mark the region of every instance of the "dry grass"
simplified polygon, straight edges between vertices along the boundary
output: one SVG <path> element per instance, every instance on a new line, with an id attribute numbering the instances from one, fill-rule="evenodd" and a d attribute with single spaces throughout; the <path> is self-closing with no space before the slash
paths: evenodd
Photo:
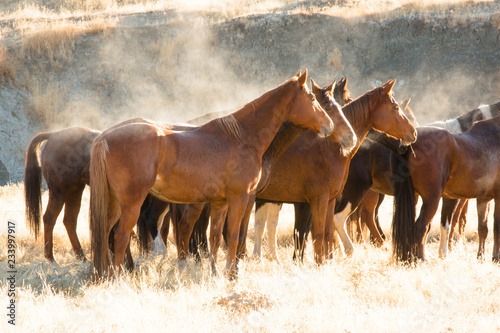
<path id="1" fill-rule="evenodd" d="M 17 58 L 9 54 L 8 49 L 5 47 L 0 45 L 0 82 L 7 80 L 15 80 L 16 74 L 20 67 L 19 60 L 18 62 Z"/>
<path id="2" fill-rule="evenodd" d="M 66 90 L 58 85 L 57 83 L 49 82 L 43 82 L 37 79 L 34 79 L 30 86 L 30 90 L 32 94 L 31 109 L 36 118 L 41 122 L 47 125 L 54 123 L 58 120 L 59 114 L 64 103 L 64 98 Z"/>
<path id="3" fill-rule="evenodd" d="M 11 219 L 17 221 L 17 294 L 17 324 L 20 331 L 87 332 L 118 331 L 282 331 L 425 332 L 492 332 L 500 330 L 500 295 L 499 266 L 488 261 L 480 262 L 475 259 L 476 243 L 471 238 L 453 251 L 447 260 L 437 259 L 437 243 L 428 243 L 428 262 L 411 269 L 391 263 L 389 247 L 375 248 L 370 245 L 358 245 L 352 258 L 337 258 L 323 267 L 315 267 L 309 247 L 305 264 L 297 265 L 291 261 L 291 246 L 280 247 L 281 266 L 267 260 L 247 260 L 242 263 L 240 280 L 231 283 L 222 276 L 212 277 L 208 272 L 208 263 L 204 260 L 200 267 L 193 263 L 181 273 L 177 270 L 174 247 L 170 243 L 167 257 L 139 257 L 134 247 L 137 272 L 100 284 L 91 283 L 88 273 L 89 264 L 82 264 L 74 259 L 62 222 L 58 221 L 55 231 L 55 256 L 59 265 L 50 264 L 45 261 L 41 242 L 36 243 L 23 225 L 22 187 L 3 187 L 0 192 L 2 222 Z M 85 252 L 89 253 L 87 218 L 88 192 L 86 192 L 78 230 Z M 0 265 L 0 304 L 7 305 L 6 265 Z M 288 209 L 282 217 L 281 239 L 290 238 L 292 213 Z M 6 262 L 6 224 L 0 231 L 0 261 Z M 391 212 L 391 204 L 388 200 L 382 208 L 383 228 L 388 231 L 387 222 Z M 475 227 L 474 216 L 470 216 L 467 233 L 472 236 Z M 1 331 L 10 331 L 5 318 L 0 323 Z M 490 238 L 487 244 L 488 254 L 492 246 Z M 222 253 L 219 268 L 224 266 Z"/>
<path id="4" fill-rule="evenodd" d="M 322 0 L 299 1 L 293 0 L 237 0 L 233 1 L 219 0 L 83 0 L 29 0 L 15 6 L 11 1 L 0 6 L 0 14 L 3 9 L 5 19 L 47 19 L 77 17 L 83 17 L 96 14 L 113 15 L 125 14 L 163 10 L 174 10 L 203 12 L 215 14 L 224 19 L 230 19 L 238 16 L 259 14 L 288 12 L 293 13 L 316 12 L 348 18 L 358 18 L 364 16 L 381 15 L 384 19 L 406 14 L 420 13 L 432 10 L 446 12 L 460 9 L 465 11 L 464 15 L 467 16 L 467 8 L 479 3 L 489 6 L 494 6 L 493 0 L 338 0 L 334 1 Z"/>

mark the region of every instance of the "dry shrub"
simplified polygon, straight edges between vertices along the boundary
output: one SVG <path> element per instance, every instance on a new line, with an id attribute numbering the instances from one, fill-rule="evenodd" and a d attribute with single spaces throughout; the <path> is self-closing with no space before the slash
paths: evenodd
<path id="1" fill-rule="evenodd" d="M 85 28 L 85 33 L 90 34 L 95 34 L 104 33 L 109 29 L 114 28 L 116 27 L 116 23 L 115 21 L 99 19 L 96 19 L 87 24 L 86 30 Z"/>
<path id="2" fill-rule="evenodd" d="M 16 58 L 10 55 L 6 47 L 0 45 L 0 82 L 10 79 L 14 81 L 16 73 L 19 69 L 19 64 Z"/>
<path id="3" fill-rule="evenodd" d="M 80 36 L 85 32 L 84 28 L 71 25 L 59 25 L 43 30 L 29 33 L 23 36 L 22 43 L 22 54 L 39 57 L 42 56 L 48 56 L 53 60 L 59 59 L 68 60 L 71 53 L 73 52 L 76 38 Z"/>
<path id="4" fill-rule="evenodd" d="M 61 106 L 63 105 L 65 90 L 59 86 L 51 82 L 46 85 L 38 80 L 34 80 L 31 86 L 32 98 L 31 107 L 34 114 L 39 120 L 47 125 L 49 125 L 57 120 Z"/>

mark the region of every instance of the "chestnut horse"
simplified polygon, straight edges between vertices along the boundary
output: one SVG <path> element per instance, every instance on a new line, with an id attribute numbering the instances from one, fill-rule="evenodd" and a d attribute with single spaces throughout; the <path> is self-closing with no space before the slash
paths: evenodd
<path id="1" fill-rule="evenodd" d="M 296 126 L 284 124 L 270 145 L 263 157 L 263 171 L 259 185 L 259 188 L 264 186 L 267 182 L 271 167 L 274 162 L 286 149 L 305 129 Z M 344 120 L 336 118 L 343 117 L 343 113 L 337 110 L 336 101 L 342 106 L 352 101 L 350 92 L 347 88 L 347 76 L 340 79 L 338 83 L 333 83 L 329 86 L 319 90 L 315 88 L 315 94 L 322 107 L 325 108 L 332 119 L 337 124 L 341 124 Z M 138 222 L 139 238 L 142 251 L 147 253 L 147 248 L 149 232 L 154 240 L 154 244 L 158 244 L 159 234 L 157 223 L 161 214 L 163 214 L 167 208 L 167 203 L 162 202 L 158 199 L 154 199 L 150 206 L 151 208 L 141 213 L 141 217 Z M 199 254 L 198 247 L 201 247 L 202 252 L 208 252 L 208 244 L 207 233 L 209 214 L 209 205 L 206 205 L 199 219 L 196 221 L 190 242 L 190 252 L 195 255 L 199 260 Z M 165 220 L 163 222 L 161 236 L 166 243 L 169 227 L 169 221 Z M 242 224 L 248 223 L 251 211 L 253 207 L 253 200 L 249 200 L 249 204 L 243 220 Z M 245 239 L 240 238 L 238 253 L 240 257 L 246 252 Z M 181 205 L 183 207 L 173 207 L 176 211 L 177 216 L 180 217 L 185 207 Z M 348 150 L 353 148 L 354 140 L 347 144 L 344 144 L 343 149 Z M 208 114 L 195 119 L 206 119 L 213 114 Z M 313 87 L 315 87 L 314 81 L 311 80 Z M 331 137 L 335 140 L 339 140 L 339 138 Z M 174 203 L 173 206 L 179 206 Z"/>
<path id="2" fill-rule="evenodd" d="M 286 202 L 290 203 L 309 202 L 311 208 L 311 212 L 315 259 L 318 264 L 323 263 L 324 259 L 323 245 L 325 242 L 329 257 L 331 254 L 334 225 L 333 220 L 333 212 L 336 198 L 342 190 L 346 180 L 350 161 L 358 149 L 360 144 L 372 127 L 401 139 L 406 143 L 413 143 L 416 139 L 416 133 L 415 129 L 405 115 L 400 111 L 398 103 L 392 98 L 392 90 L 395 80 L 390 80 L 383 86 L 372 90 L 343 107 L 343 112 L 353 127 L 359 140 L 354 150 L 344 156 L 338 145 L 330 141 L 315 138 L 305 133 L 298 138 L 280 158 L 273 168 L 268 186 L 258 194 L 257 199 L 270 202 Z M 344 239 L 345 233 L 345 228 L 339 226 L 339 232 Z"/>
<path id="3" fill-rule="evenodd" d="M 392 192 L 390 180 L 386 177 L 390 166 L 388 162 L 392 150 L 403 149 L 401 141 L 390 138 L 379 132 L 371 130 L 352 159 L 349 165 L 349 173 L 341 195 L 337 197 L 334 210 L 336 225 L 342 225 L 348 216 L 353 213 L 364 196 L 371 186 L 376 187 L 383 191 Z M 277 260 L 276 247 L 276 231 L 280 206 L 272 207 L 276 204 L 264 203 L 259 201 L 256 207 L 255 222 L 255 240 L 254 255 L 260 257 L 261 241 L 266 220 L 268 220 L 267 228 L 271 258 Z M 308 203 L 295 203 L 294 250 L 293 258 L 302 260 L 305 248 L 305 240 L 311 228 L 311 210 Z M 415 125 L 416 121 L 411 109 L 408 106 L 410 99 L 409 97 L 402 102 L 401 107 Z M 374 233 L 375 241 L 379 245 L 383 243 L 383 238 L 380 233 Z M 350 238 L 346 238 L 350 240 L 345 244 L 347 255 L 352 254 Z"/>
<path id="4" fill-rule="evenodd" d="M 107 242 L 111 229 L 118 222 L 114 235 L 113 267 L 120 271 L 124 262 L 124 254 L 129 242 L 131 232 L 138 219 L 141 205 L 149 192 L 165 201 L 181 203 L 198 203 L 211 202 L 212 231 L 222 231 L 222 218 L 228 213 L 228 250 L 226 269 L 232 277 L 236 275 L 236 250 L 239 226 L 250 195 L 255 191 L 260 177 L 262 156 L 281 126 L 286 121 L 311 129 L 323 137 L 333 133 L 333 123 L 306 87 L 307 71 L 302 75 L 296 76 L 251 102 L 229 116 L 216 119 L 190 132 L 173 132 L 148 124 L 131 124 L 120 127 L 98 137 L 94 142 L 91 154 L 90 173 L 91 198 L 90 203 L 92 251 L 94 258 L 94 267 L 98 276 L 105 276 L 111 265 Z M 185 214 L 178 228 L 177 241 L 179 264 L 185 265 L 189 240 L 196 216 Z M 210 249 L 210 261 L 214 269 L 219 244 L 213 243 Z"/>
<path id="5" fill-rule="evenodd" d="M 412 261 L 416 259 L 425 259 L 425 244 L 431 221 L 436 212 L 441 197 L 456 199 L 464 199 L 477 198 L 479 203 L 495 200 L 494 242 L 492 259 L 497 262 L 500 258 L 500 206 L 496 202 L 500 197 L 500 179 L 498 173 L 500 162 L 500 115 L 488 120 L 480 121 L 474 124 L 469 131 L 462 134 L 452 134 L 448 131 L 432 127 L 422 127 L 418 129 L 419 140 L 413 145 L 414 153 L 407 153 L 403 156 L 393 159 L 393 165 L 395 193 L 395 210 L 393 220 L 393 250 L 395 258 L 402 261 Z M 415 192 L 422 197 L 422 205 L 419 216 L 415 222 L 416 211 L 415 207 L 416 201 Z"/>
<path id="6" fill-rule="evenodd" d="M 78 215 L 80 210 L 82 194 L 85 186 L 89 184 L 89 175 L 90 151 L 93 140 L 102 132 L 84 127 L 74 127 L 51 133 L 45 132 L 37 134 L 31 141 L 27 150 L 25 167 L 24 186 L 26 221 L 30 229 L 38 239 L 41 221 L 42 201 L 41 202 L 42 174 L 47 184 L 49 199 L 43 218 L 44 228 L 44 255 L 49 261 L 54 262 L 53 249 L 53 230 L 57 219 L 63 207 L 65 208 L 63 222 L 66 229 L 76 257 L 81 260 L 86 260 L 76 232 Z M 166 128 L 179 131 L 190 130 L 192 126 L 161 124 Z M 111 128 L 129 123 L 140 122 L 153 124 L 155 122 L 142 118 L 134 118 L 125 121 Z M 45 145 L 40 155 L 41 146 L 46 141 Z"/>

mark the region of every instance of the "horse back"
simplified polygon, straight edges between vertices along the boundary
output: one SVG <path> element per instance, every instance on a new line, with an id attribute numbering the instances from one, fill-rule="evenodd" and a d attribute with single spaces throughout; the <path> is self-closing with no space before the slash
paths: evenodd
<path id="1" fill-rule="evenodd" d="M 450 177 L 445 189 L 445 195 L 454 198 L 493 198 L 496 189 L 500 184 L 500 176 L 497 175 L 500 164 L 500 128 L 495 121 L 486 120 L 474 125 L 470 131 L 453 136 L 456 143 L 456 151 Z"/>
<path id="2" fill-rule="evenodd" d="M 101 133 L 85 127 L 74 127 L 52 133 L 49 139 L 46 143 L 41 155 L 41 160 L 42 172 L 50 190 L 51 189 L 62 188 L 67 189 L 74 185 L 88 184 L 88 167 L 90 160 L 90 148 L 94 139 Z"/>

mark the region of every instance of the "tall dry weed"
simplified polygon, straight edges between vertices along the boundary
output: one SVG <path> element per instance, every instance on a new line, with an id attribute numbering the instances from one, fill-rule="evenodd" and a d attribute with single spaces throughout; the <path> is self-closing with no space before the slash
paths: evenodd
<path id="1" fill-rule="evenodd" d="M 14 80 L 17 72 L 20 67 L 19 62 L 16 57 L 9 54 L 8 49 L 4 46 L 0 46 L 0 82 L 3 82 L 7 80 Z"/>
<path id="2" fill-rule="evenodd" d="M 64 101 L 64 96 L 67 90 L 52 82 L 46 84 L 38 80 L 33 80 L 30 87 L 32 94 L 31 108 L 35 116 L 42 122 L 47 125 L 54 123 L 58 120 L 59 113 Z"/>

